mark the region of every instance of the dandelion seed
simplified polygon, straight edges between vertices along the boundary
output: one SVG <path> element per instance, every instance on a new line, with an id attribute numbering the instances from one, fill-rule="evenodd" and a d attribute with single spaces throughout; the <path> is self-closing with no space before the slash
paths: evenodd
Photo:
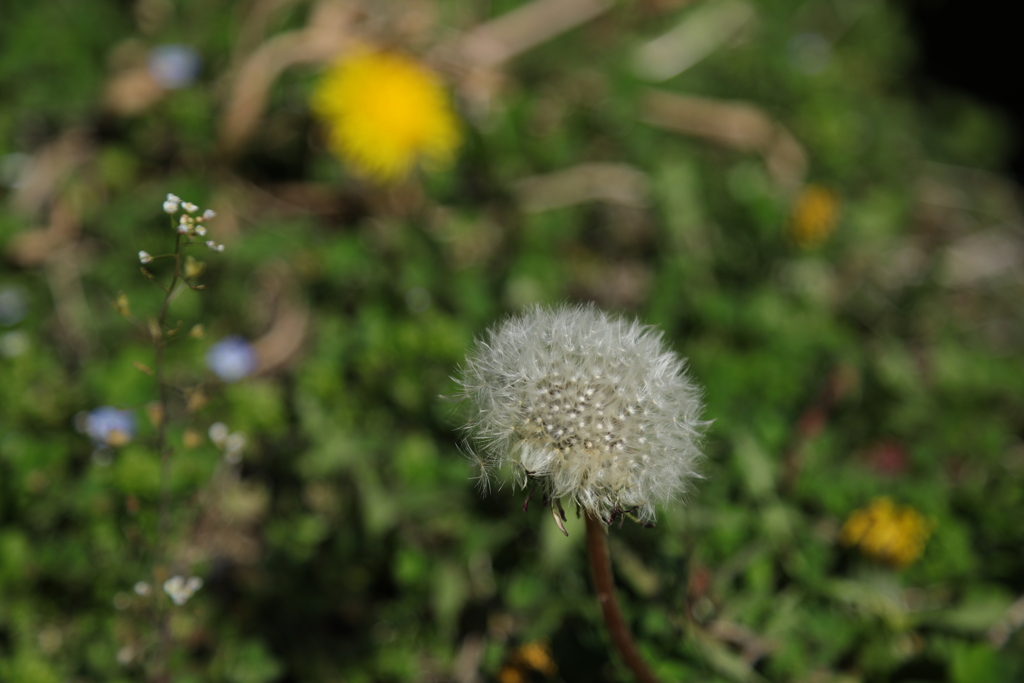
<path id="1" fill-rule="evenodd" d="M 626 511 L 645 521 L 655 518 L 655 504 L 681 497 L 696 472 L 704 423 L 699 418 L 702 408 L 699 389 L 684 371 L 684 361 L 665 346 L 659 331 L 607 315 L 592 306 L 563 306 L 552 309 L 537 307 L 490 330 L 469 355 L 461 374 L 462 397 L 472 403 L 472 417 L 465 429 L 480 450 L 488 469 L 512 469 L 519 484 L 538 483 L 549 500 L 571 499 L 588 514 L 607 521 Z M 573 397 L 570 411 L 561 410 L 562 396 Z M 612 423 L 608 415 L 619 415 L 623 418 Z"/>
<path id="2" fill-rule="evenodd" d="M 328 126 L 328 142 L 330 150 L 360 173 L 380 182 L 398 181 L 408 174 L 416 162 L 422 160 L 436 167 L 450 163 L 461 138 L 458 123 L 442 82 L 438 76 L 414 60 L 395 53 L 362 51 L 339 60 L 327 72 L 317 87 L 311 103 L 314 113 Z"/>

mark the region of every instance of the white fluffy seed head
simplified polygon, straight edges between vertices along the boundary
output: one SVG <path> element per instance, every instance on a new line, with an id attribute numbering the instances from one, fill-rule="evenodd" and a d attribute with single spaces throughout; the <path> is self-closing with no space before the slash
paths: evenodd
<path id="1" fill-rule="evenodd" d="M 525 486 L 530 479 L 540 484 L 550 499 L 570 498 L 586 512 L 609 522 L 620 512 L 630 512 L 642 522 L 654 520 L 656 504 L 680 498 L 696 471 L 704 423 L 700 419 L 702 406 L 699 389 L 685 372 L 685 362 L 667 348 L 656 329 L 607 315 L 591 305 L 532 309 L 489 330 L 469 355 L 461 373 L 462 397 L 472 404 L 472 416 L 465 429 L 479 452 L 482 468 L 512 469 L 517 485 Z"/>

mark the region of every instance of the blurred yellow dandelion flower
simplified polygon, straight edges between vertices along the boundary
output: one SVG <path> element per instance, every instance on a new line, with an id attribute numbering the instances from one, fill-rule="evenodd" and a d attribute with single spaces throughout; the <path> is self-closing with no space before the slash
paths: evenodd
<path id="1" fill-rule="evenodd" d="M 811 184 L 802 190 L 793 205 L 790 226 L 790 234 L 797 245 L 803 248 L 812 248 L 820 245 L 833 233 L 836 228 L 840 205 L 840 201 L 836 192 L 820 184 Z"/>
<path id="2" fill-rule="evenodd" d="M 517 668 L 510 665 L 506 665 L 499 671 L 497 679 L 499 683 L 528 683 L 528 680 L 525 674 Z"/>
<path id="3" fill-rule="evenodd" d="M 534 641 L 526 644 L 520 647 L 517 652 L 518 658 L 524 665 L 549 677 L 554 676 L 557 672 L 557 666 L 554 661 L 549 647 L 546 643 Z"/>
<path id="4" fill-rule="evenodd" d="M 525 644 L 514 650 L 506 664 L 500 670 L 497 678 L 499 683 L 526 683 L 530 680 L 536 680 L 534 674 L 539 674 L 548 679 L 554 678 L 558 671 L 557 666 L 553 659 L 549 646 L 545 642 L 536 641 Z"/>
<path id="5" fill-rule="evenodd" d="M 440 77 L 409 57 L 387 52 L 360 51 L 342 58 L 330 67 L 315 89 L 311 102 L 313 111 L 328 126 L 328 144 L 331 151 L 362 174 L 380 182 L 399 180 L 408 174 L 419 160 L 436 167 L 449 164 L 462 139 L 456 116 Z"/>
<path id="6" fill-rule="evenodd" d="M 844 545 L 857 547 L 867 556 L 898 568 L 907 567 L 919 557 L 932 530 L 933 523 L 916 510 L 907 506 L 897 506 L 889 497 L 878 497 L 867 506 L 853 512 L 846 521 L 841 531 L 841 540 Z"/>

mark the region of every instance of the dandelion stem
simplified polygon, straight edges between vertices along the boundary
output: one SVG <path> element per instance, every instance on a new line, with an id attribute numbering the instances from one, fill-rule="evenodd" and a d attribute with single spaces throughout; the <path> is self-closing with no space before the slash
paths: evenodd
<path id="1" fill-rule="evenodd" d="M 637 649 L 619 606 L 616 593 L 606 538 L 606 526 L 598 517 L 587 513 L 586 520 L 587 550 L 596 592 L 604 620 L 612 640 L 626 664 L 633 672 L 640 683 L 660 683 L 649 668 Z"/>

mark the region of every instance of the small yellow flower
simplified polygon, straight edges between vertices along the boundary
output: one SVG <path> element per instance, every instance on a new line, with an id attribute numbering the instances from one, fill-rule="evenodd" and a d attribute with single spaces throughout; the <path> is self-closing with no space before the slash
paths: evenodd
<path id="1" fill-rule="evenodd" d="M 341 59 L 331 66 L 316 88 L 312 98 L 312 110 L 328 127 L 328 143 L 331 151 L 362 174 L 380 182 L 398 181 L 408 174 L 416 163 L 421 160 L 437 167 L 449 164 L 462 139 L 457 119 L 441 79 L 426 67 L 407 57 L 389 52 L 360 51 Z"/>
<path id="2" fill-rule="evenodd" d="M 517 651 L 518 658 L 522 664 L 549 677 L 554 676 L 557 672 L 557 666 L 552 658 L 551 652 L 549 646 L 544 642 L 540 642 L 534 641 L 521 646 Z"/>
<path id="3" fill-rule="evenodd" d="M 499 672 L 498 677 L 499 683 L 525 683 L 536 678 L 531 674 L 539 674 L 546 679 L 551 679 L 558 673 L 558 668 L 551 655 L 550 647 L 544 641 L 534 641 L 524 644 L 513 651 L 508 661 Z"/>
<path id="4" fill-rule="evenodd" d="M 528 683 L 524 674 L 517 668 L 506 664 L 499 672 L 497 679 L 499 683 Z"/>
<path id="5" fill-rule="evenodd" d="M 841 534 L 842 544 L 849 546 L 858 546 L 863 554 L 898 568 L 907 567 L 919 557 L 932 530 L 933 523 L 916 510 L 907 506 L 898 506 L 888 497 L 875 498 L 867 507 L 854 511 L 845 522 Z"/>
<path id="6" fill-rule="evenodd" d="M 839 214 L 840 201 L 836 192 L 822 185 L 810 184 L 799 195 L 793 205 L 790 227 L 790 234 L 797 245 L 803 248 L 812 248 L 820 245 L 834 232 Z"/>

